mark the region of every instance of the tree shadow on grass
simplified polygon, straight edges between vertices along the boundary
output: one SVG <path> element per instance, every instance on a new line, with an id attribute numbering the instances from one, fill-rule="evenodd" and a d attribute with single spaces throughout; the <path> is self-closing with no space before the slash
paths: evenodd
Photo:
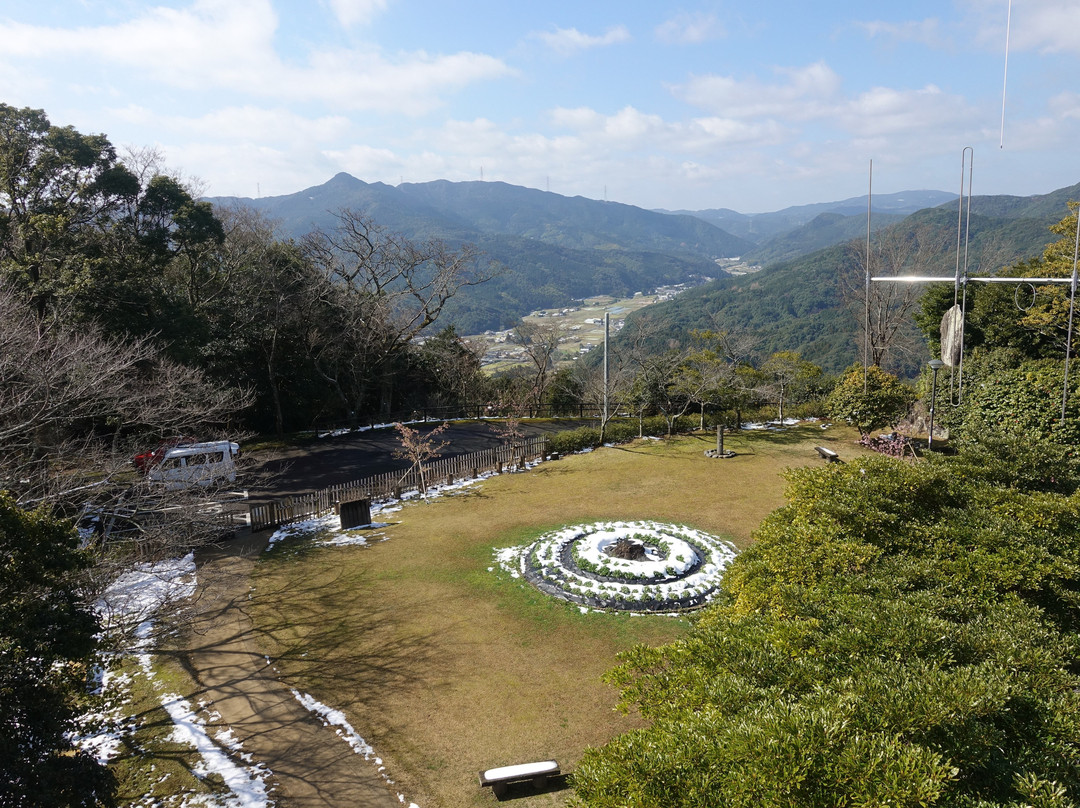
<path id="1" fill-rule="evenodd" d="M 725 442 L 732 442 L 733 446 L 727 447 L 738 451 L 742 448 L 751 449 L 754 445 L 785 446 L 795 446 L 801 444 L 814 442 L 822 444 L 845 442 L 840 436 L 818 427 L 803 427 L 768 428 L 764 429 L 744 429 L 724 432 Z M 701 443 L 715 445 L 716 439 L 715 431 L 711 432 L 697 432 L 687 436 Z"/>
<path id="2" fill-rule="evenodd" d="M 316 683 L 326 692 L 341 691 L 348 702 L 357 702 L 357 695 L 388 687 L 402 692 L 420 684 L 414 671 L 425 666 L 431 656 L 429 637 L 405 631 L 402 626 L 416 624 L 415 613 L 434 608 L 434 604 L 394 605 L 392 609 L 362 594 L 370 589 L 367 572 L 353 564 L 329 566 L 318 561 L 318 554 L 334 550 L 298 542 L 289 549 L 289 556 L 276 562 L 288 565 L 287 574 L 259 575 L 253 579 L 258 588 L 235 593 L 228 601 L 205 610 L 189 633 L 188 655 L 228 649 L 241 639 L 246 649 L 272 655 L 273 664 L 289 670 L 290 678 Z M 248 619 L 243 637 L 213 628 L 229 620 L 229 612 L 241 612 Z"/>
<path id="3" fill-rule="evenodd" d="M 323 765 L 318 756 L 355 754 L 335 738 L 327 750 L 318 742 L 302 741 L 321 720 L 299 706 L 288 682 L 304 682 L 298 689 L 311 689 L 331 707 L 364 716 L 369 696 L 388 689 L 408 693 L 431 686 L 422 673 L 435 669 L 433 637 L 402 628 L 410 619 L 410 606 L 385 607 L 371 598 L 364 607 L 354 595 L 368 589 L 367 573 L 348 565 L 330 567 L 317 561 L 317 548 L 299 551 L 299 557 L 277 560 L 290 566 L 287 575 L 251 576 L 252 558 L 220 556 L 199 568 L 200 591 L 189 617 L 174 622 L 167 646 L 150 652 L 179 666 L 191 680 L 181 695 L 195 712 L 210 704 L 219 717 L 209 714 L 210 736 L 227 726 L 277 760 L 296 761 L 300 771 L 319 771 Z M 137 751 L 143 767 L 157 759 L 193 771 L 191 748 L 168 741 L 174 721 L 155 703 L 133 717 L 149 737 L 165 738 Z M 435 604 L 415 604 L 414 611 L 435 608 Z M 362 735 L 371 732 L 371 726 L 355 727 Z"/>

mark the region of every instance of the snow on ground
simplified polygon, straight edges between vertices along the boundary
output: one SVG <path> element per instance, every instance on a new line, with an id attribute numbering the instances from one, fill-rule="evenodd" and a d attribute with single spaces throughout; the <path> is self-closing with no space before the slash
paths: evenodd
<path id="1" fill-rule="evenodd" d="M 245 766 L 236 763 L 233 756 L 241 752 L 242 746 L 229 733 L 219 733 L 213 740 L 207 732 L 206 724 L 195 712 L 187 700 L 175 694 L 161 696 L 161 704 L 172 720 L 174 725 L 172 740 L 178 743 L 184 743 L 196 750 L 200 756 L 202 765 L 195 771 L 204 777 L 211 773 L 219 774 L 231 793 L 224 804 L 231 808 L 264 808 L 269 805 L 264 779 L 270 772 L 261 765 Z"/>
<path id="2" fill-rule="evenodd" d="M 754 422 L 742 423 L 741 428 L 747 430 L 773 430 L 788 426 L 792 426 L 801 423 L 800 419 L 790 418 L 785 418 L 783 422 L 775 421 L 765 422 L 767 423 Z"/>
<path id="3" fill-rule="evenodd" d="M 387 775 L 381 759 L 376 756 L 373 749 L 353 728 L 341 711 L 331 708 L 307 694 L 292 690 L 292 694 L 302 706 L 310 712 L 320 717 L 325 726 L 330 726 L 335 728 L 336 733 L 348 743 L 355 753 L 374 763 L 383 779 L 389 784 L 394 784 L 393 780 Z M 398 798 L 400 802 L 404 804 L 405 796 L 399 793 Z M 420 808 L 414 803 L 410 803 L 408 808 Z"/>
<path id="4" fill-rule="evenodd" d="M 196 769 L 200 776 L 218 774 L 229 788 L 229 794 L 216 797 L 208 795 L 185 797 L 182 806 L 189 808 L 272 808 L 265 784 L 269 772 L 260 764 L 252 762 L 229 732 L 220 732 L 211 737 L 204 719 L 205 705 L 195 707 L 175 693 L 165 693 L 156 682 L 152 656 L 156 615 L 163 610 L 191 597 L 196 587 L 194 554 L 177 559 L 140 565 L 119 577 L 106 591 L 96 607 L 106 631 L 125 633 L 134 640 L 125 653 L 137 660 L 139 672 L 159 691 L 158 701 L 174 722 L 173 740 L 188 745 L 202 760 Z M 100 674 L 99 689 L 105 705 L 99 712 L 82 716 L 85 733 L 76 739 L 78 745 L 104 763 L 117 755 L 123 738 L 138 729 L 135 720 L 125 715 L 124 705 L 129 701 L 133 676 L 106 669 Z M 272 535 L 269 546 L 289 538 L 315 534 L 321 544 L 332 546 L 366 546 L 387 536 L 371 530 L 388 527 L 390 523 L 374 521 L 361 529 L 342 530 L 338 516 L 332 514 L 283 527 Z M 309 710 L 317 714 L 360 754 L 373 761 L 388 783 L 392 783 L 371 747 L 351 727 L 342 713 L 294 691 L 294 695 Z M 465 480 L 449 485 L 434 485 L 428 488 L 427 498 L 454 494 L 492 475 L 482 475 L 476 480 Z M 410 492 L 401 499 L 372 506 L 372 515 L 384 515 L 400 510 L 403 502 L 420 498 L 418 492 Z M 406 803 L 404 795 L 398 794 L 399 802 Z"/>
<path id="5" fill-rule="evenodd" d="M 541 569 L 541 577 L 558 588 L 579 596 L 602 600 L 618 596 L 628 604 L 653 600 L 674 602 L 697 594 L 707 600 L 714 596 L 717 582 L 737 552 L 729 542 L 687 527 L 653 522 L 622 522 L 616 521 L 570 526 L 545 534 L 529 545 L 495 549 L 495 563 L 514 578 L 523 577 L 529 555 L 534 551 L 540 566 L 559 571 L 553 578 Z M 631 579 L 605 583 L 591 573 L 563 563 L 563 549 L 569 545 L 576 545 L 575 552 L 584 560 L 617 576 L 622 573 Z M 635 561 L 617 559 L 607 555 L 603 550 L 621 538 L 637 539 L 646 545 L 646 558 Z M 580 606 L 581 612 L 605 610 L 592 606 Z M 626 605 L 620 610 L 635 613 L 633 605 Z M 702 558 L 689 542 L 693 542 L 704 554 Z"/>
<path id="6" fill-rule="evenodd" d="M 263 766 L 252 762 L 229 732 L 219 732 L 211 738 L 205 718 L 188 701 L 174 693 L 165 693 L 156 679 L 152 656 L 156 614 L 192 596 L 196 587 L 194 555 L 190 553 L 182 558 L 150 564 L 142 564 L 123 574 L 107 589 L 96 607 L 107 630 L 124 632 L 133 638 L 125 653 L 137 660 L 139 673 L 157 690 L 159 703 L 174 723 L 172 740 L 188 745 L 201 759 L 195 770 L 199 776 L 218 774 L 229 788 L 228 795 L 184 795 L 182 806 L 208 808 L 271 808 L 264 781 L 269 773 Z M 79 745 L 105 763 L 117 754 L 123 737 L 137 730 L 136 719 L 125 717 L 123 707 L 129 699 L 134 675 L 105 670 L 101 676 L 100 691 L 107 701 L 107 709 L 99 714 L 83 717 L 84 724 L 95 726 L 97 730 L 75 739 Z"/>
<path id="7" fill-rule="evenodd" d="M 313 537 L 318 544 L 334 546 L 365 546 L 387 538 L 385 534 L 370 531 L 390 526 L 390 522 L 374 521 L 370 524 L 350 529 L 342 529 L 338 515 L 331 513 L 282 526 L 269 539 L 268 549 L 287 539 Z M 481 474 L 475 479 L 464 479 L 448 484 L 433 484 L 428 486 L 426 496 L 414 490 L 403 493 L 401 499 L 391 499 L 385 502 L 371 504 L 371 518 L 400 511 L 405 503 L 454 495 L 498 474 L 492 470 Z M 529 461 L 526 468 L 533 468 L 539 461 Z"/>

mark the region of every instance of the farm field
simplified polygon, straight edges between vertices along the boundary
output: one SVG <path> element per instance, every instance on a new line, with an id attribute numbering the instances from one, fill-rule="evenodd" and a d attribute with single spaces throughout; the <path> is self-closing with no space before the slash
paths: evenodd
<path id="1" fill-rule="evenodd" d="M 561 366 L 572 363 L 577 357 L 603 344 L 604 335 L 603 320 L 606 311 L 611 315 L 611 334 L 616 333 L 619 323 L 629 314 L 671 295 L 662 292 L 658 294 L 640 295 L 632 298 L 618 299 L 608 296 L 596 296 L 569 307 L 538 311 L 522 318 L 523 322 L 534 324 L 558 324 L 563 333 L 560 342 L 561 355 L 557 364 Z M 483 347 L 483 370 L 489 374 L 530 363 L 522 347 L 507 340 L 508 330 L 464 337 L 470 342 Z"/>
<path id="2" fill-rule="evenodd" d="M 574 605 L 545 596 L 498 566 L 494 550 L 526 544 L 551 528 L 600 520 L 652 520 L 687 525 L 745 547 L 762 517 L 783 503 L 784 468 L 822 462 L 812 447 L 828 445 L 846 459 L 859 452 L 853 430 L 807 424 L 780 431 L 745 431 L 726 440 L 736 458 L 712 461 L 702 453 L 716 441 L 709 435 L 610 447 L 542 464 L 531 471 L 494 477 L 454 495 L 410 505 L 381 517 L 386 525 L 370 531 L 368 546 L 322 547 L 305 538 L 281 542 L 254 565 L 250 612 L 259 653 L 265 654 L 288 685 L 342 711 L 383 760 L 394 789 L 422 808 L 495 805 L 493 794 L 477 785 L 477 771 L 501 765 L 554 758 L 570 772 L 584 750 L 638 725 L 638 718 L 615 712 L 616 692 L 600 680 L 621 652 L 639 643 L 658 644 L 676 640 L 686 630 L 687 618 L 586 613 Z M 564 805 L 571 792 L 565 789 L 514 800 L 521 807 Z"/>

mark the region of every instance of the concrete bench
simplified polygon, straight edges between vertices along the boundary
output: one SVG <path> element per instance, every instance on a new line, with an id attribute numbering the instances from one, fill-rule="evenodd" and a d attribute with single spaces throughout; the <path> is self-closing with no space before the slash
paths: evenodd
<path id="1" fill-rule="evenodd" d="M 816 451 L 822 458 L 828 462 L 839 462 L 839 455 L 834 451 L 826 447 L 820 446 L 814 447 Z"/>
<path id="2" fill-rule="evenodd" d="M 535 788 L 540 789 L 545 788 L 549 777 L 560 775 L 559 765 L 555 760 L 544 761 L 499 767 L 479 772 L 481 787 L 491 787 L 496 797 L 502 797 L 506 792 L 508 785 L 514 783 L 531 782 Z"/>

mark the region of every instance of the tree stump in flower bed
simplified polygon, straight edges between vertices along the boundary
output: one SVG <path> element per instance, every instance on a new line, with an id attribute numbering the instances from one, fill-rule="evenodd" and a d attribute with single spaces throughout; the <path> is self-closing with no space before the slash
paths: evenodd
<path id="1" fill-rule="evenodd" d="M 640 541 L 626 537 L 621 537 L 612 544 L 605 548 L 605 552 L 612 557 L 626 560 L 639 561 L 646 558 L 646 549 L 644 543 Z"/>

